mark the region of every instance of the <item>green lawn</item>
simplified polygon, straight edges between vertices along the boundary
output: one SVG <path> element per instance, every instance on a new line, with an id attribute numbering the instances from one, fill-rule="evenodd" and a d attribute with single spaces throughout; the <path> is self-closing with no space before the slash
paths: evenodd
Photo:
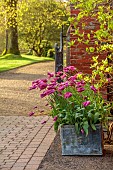
<path id="1" fill-rule="evenodd" d="M 0 72 L 6 71 L 11 69 L 26 65 L 28 65 L 34 63 L 42 62 L 47 61 L 53 61 L 53 59 L 51 58 L 43 57 L 39 57 L 31 55 L 26 55 L 22 54 L 21 57 L 16 55 L 10 54 L 8 54 L 4 56 L 0 56 Z"/>

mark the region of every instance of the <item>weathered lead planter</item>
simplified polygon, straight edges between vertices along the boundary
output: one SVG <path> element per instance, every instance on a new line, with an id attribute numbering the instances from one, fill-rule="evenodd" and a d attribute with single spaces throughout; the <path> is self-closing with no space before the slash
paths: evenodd
<path id="1" fill-rule="evenodd" d="M 99 125 L 96 125 L 96 130 L 94 130 L 91 128 L 89 128 L 89 132 L 88 135 L 80 133 L 81 134 L 76 134 L 75 127 L 74 125 L 66 125 L 62 126 L 60 130 L 60 134 L 62 149 L 62 155 L 103 155 L 103 138 L 102 131 L 102 127 L 99 123 Z"/>

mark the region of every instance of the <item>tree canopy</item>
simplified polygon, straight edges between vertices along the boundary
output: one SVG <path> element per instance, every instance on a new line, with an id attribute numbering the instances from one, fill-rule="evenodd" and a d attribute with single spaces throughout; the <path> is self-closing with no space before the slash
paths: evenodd
<path id="1" fill-rule="evenodd" d="M 55 41 L 58 41 L 59 33 L 63 22 L 67 20 L 67 10 L 66 3 L 62 1 L 52 0 L 1 0 L 0 5 L 0 17 L 1 21 L 0 26 L 2 29 L 1 33 L 5 32 L 6 31 L 8 38 L 7 37 L 8 41 L 8 51 L 13 53 L 14 52 L 10 50 L 15 48 L 16 47 L 11 45 L 16 44 L 17 44 L 16 46 L 18 46 L 18 38 L 19 35 L 19 46 L 20 48 L 31 49 L 35 51 L 38 56 L 42 55 L 43 49 L 43 41 L 49 42 L 52 46 Z M 16 41 L 15 43 L 13 42 Z"/>

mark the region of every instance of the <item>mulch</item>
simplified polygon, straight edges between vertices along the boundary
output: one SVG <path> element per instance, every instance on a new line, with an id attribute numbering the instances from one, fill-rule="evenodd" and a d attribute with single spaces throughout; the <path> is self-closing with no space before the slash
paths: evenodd
<path id="1" fill-rule="evenodd" d="M 104 147 L 104 155 L 102 156 L 62 156 L 61 149 L 60 137 L 59 133 L 58 133 L 55 138 L 44 158 L 39 167 L 38 170 L 113 170 L 113 144 L 111 145 L 106 144 Z"/>

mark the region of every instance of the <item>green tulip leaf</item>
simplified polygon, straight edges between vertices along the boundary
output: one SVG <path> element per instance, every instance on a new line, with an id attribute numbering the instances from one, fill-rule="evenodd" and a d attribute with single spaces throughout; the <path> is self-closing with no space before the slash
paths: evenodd
<path id="1" fill-rule="evenodd" d="M 79 128 L 78 127 L 78 123 L 76 121 L 75 125 L 75 129 L 78 134 Z"/>
<path id="2" fill-rule="evenodd" d="M 57 121 L 54 123 L 54 129 L 56 133 L 58 130 L 59 124 Z"/>
<path id="3" fill-rule="evenodd" d="M 96 112 L 94 116 L 94 122 L 96 123 L 99 118 L 100 114 L 99 112 Z"/>
<path id="4" fill-rule="evenodd" d="M 89 112 L 88 115 L 89 118 L 92 118 L 93 116 L 91 112 Z"/>
<path id="5" fill-rule="evenodd" d="M 96 128 L 94 124 L 91 124 L 92 129 L 95 130 L 96 130 Z"/>
<path id="6" fill-rule="evenodd" d="M 85 121 L 83 125 L 83 128 L 86 134 L 87 136 L 88 134 L 88 130 L 89 124 L 88 126 L 88 121 Z"/>

